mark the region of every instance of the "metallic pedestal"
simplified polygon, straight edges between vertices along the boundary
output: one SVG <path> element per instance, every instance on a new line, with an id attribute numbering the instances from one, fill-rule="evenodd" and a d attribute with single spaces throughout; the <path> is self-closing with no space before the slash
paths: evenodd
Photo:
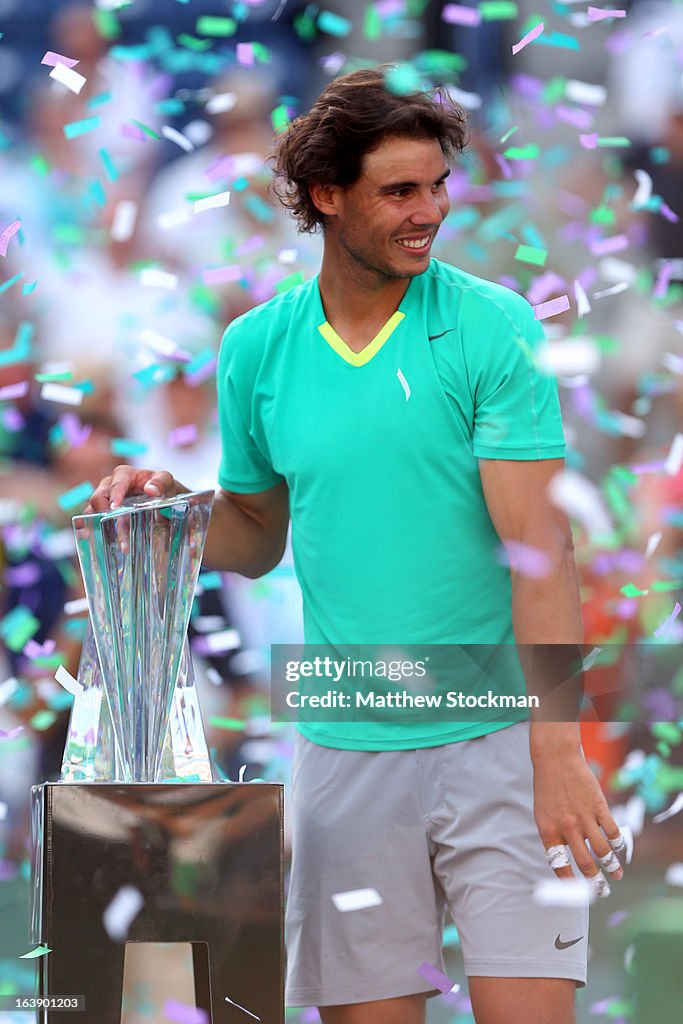
<path id="1" fill-rule="evenodd" d="M 39 1020 L 57 1024 L 121 1024 L 124 959 L 128 942 L 192 943 L 195 1007 L 206 1012 L 194 1017 L 218 1024 L 242 1024 L 257 1019 L 266 1024 L 283 1024 L 284 1014 L 282 827 L 283 789 L 278 784 L 193 783 L 189 784 L 47 783 L 33 789 L 34 872 L 33 941 L 44 944 L 52 951 L 39 959 L 40 995 L 85 995 L 85 1011 L 42 1011 Z M 112 938 L 112 922 L 104 914 L 124 887 L 135 887 L 144 901 L 122 935 Z M 166 1018 L 148 1015 L 149 1024 Z"/>

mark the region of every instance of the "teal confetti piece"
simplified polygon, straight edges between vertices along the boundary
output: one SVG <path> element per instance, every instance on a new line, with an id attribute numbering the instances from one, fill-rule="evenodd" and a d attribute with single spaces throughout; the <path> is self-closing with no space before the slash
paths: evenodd
<path id="1" fill-rule="evenodd" d="M 220 573 L 215 571 L 204 572 L 200 577 L 199 582 L 204 590 L 208 590 L 221 589 L 223 585 L 223 581 Z"/>
<path id="2" fill-rule="evenodd" d="M 243 201 L 244 207 L 258 220 L 265 223 L 270 223 L 274 221 L 275 215 L 273 207 L 260 196 L 256 194 L 246 195 Z"/>
<path id="3" fill-rule="evenodd" d="M 323 11 L 318 15 L 317 24 L 319 30 L 328 34 L 340 37 L 350 34 L 352 27 L 352 23 L 350 20 L 330 11 Z"/>
<path id="4" fill-rule="evenodd" d="M 37 632 L 40 627 L 40 622 L 24 605 L 18 605 L 5 616 L 0 623 L 0 635 L 9 649 L 15 652 L 21 651 L 26 644 Z"/>
<path id="5" fill-rule="evenodd" d="M 632 146 L 631 140 L 626 137 L 601 137 L 599 136 L 597 140 L 597 147 L 617 147 L 624 148 Z"/>
<path id="6" fill-rule="evenodd" d="M 35 289 L 38 282 L 34 281 L 35 282 L 25 284 L 22 288 L 22 294 L 25 295 L 31 294 Z"/>
<path id="7" fill-rule="evenodd" d="M 274 131 L 279 133 L 285 130 L 289 123 L 289 116 L 287 108 L 283 103 L 274 109 L 271 114 L 271 121 Z"/>
<path id="8" fill-rule="evenodd" d="M 523 147 L 510 147 L 504 151 L 503 156 L 509 160 L 532 160 L 538 158 L 540 151 L 540 147 L 536 144 L 529 144 Z"/>
<path id="9" fill-rule="evenodd" d="M 31 353 L 31 343 L 34 330 L 34 326 L 28 322 L 21 322 L 18 327 L 13 346 L 8 349 L 0 351 L 0 367 L 11 365 L 30 359 Z"/>
<path id="10" fill-rule="evenodd" d="M 514 258 L 520 261 L 542 267 L 546 264 L 548 253 L 546 250 L 539 248 L 526 245 L 520 244 L 516 250 Z"/>
<path id="11" fill-rule="evenodd" d="M 42 709 L 35 713 L 29 721 L 29 726 L 37 731 L 44 731 L 52 726 L 57 718 L 56 712 L 46 709 Z"/>
<path id="12" fill-rule="evenodd" d="M 72 139 L 83 135 L 95 130 L 101 126 L 101 119 L 99 115 L 66 124 L 64 127 L 64 134 L 67 139 Z"/>
<path id="13" fill-rule="evenodd" d="M 20 956 L 21 959 L 34 959 L 48 954 L 53 951 L 45 945 L 39 945 L 32 950 Z"/>
<path id="14" fill-rule="evenodd" d="M 25 276 L 25 271 L 21 271 L 0 285 L 0 293 L 7 291 L 12 285 L 16 283 L 20 280 Z"/>
<path id="15" fill-rule="evenodd" d="M 86 481 L 65 492 L 57 498 L 58 503 L 63 510 L 67 511 L 78 506 L 85 504 L 92 494 L 94 490 L 93 486 L 90 482 Z"/>
<path id="16" fill-rule="evenodd" d="M 187 364 L 184 371 L 186 375 L 192 375 L 202 368 L 214 358 L 214 353 L 212 349 L 207 347 L 202 350 L 191 362 Z"/>
<path id="17" fill-rule="evenodd" d="M 418 72 L 411 65 L 403 64 L 389 69 L 385 75 L 385 82 L 387 90 L 397 95 L 408 95 L 421 90 L 423 86 L 422 79 Z"/>
<path id="18" fill-rule="evenodd" d="M 132 457 L 140 454 L 144 454 L 148 449 L 148 445 L 143 442 L 139 442 L 123 438 L 114 438 L 111 442 L 111 450 L 113 454 L 123 457 Z"/>
<path id="19" fill-rule="evenodd" d="M 92 97 L 88 100 L 86 105 L 90 109 L 98 107 L 111 100 L 112 96 L 112 91 L 106 91 Z"/>
<path id="20" fill-rule="evenodd" d="M 544 46 L 567 49 L 575 51 L 580 51 L 580 44 L 578 39 L 567 34 L 555 32 L 543 33 L 534 40 L 534 46 L 540 45 Z"/>
<path id="21" fill-rule="evenodd" d="M 115 166 L 109 153 L 105 148 L 101 148 L 98 152 L 101 159 L 104 165 L 108 180 L 111 182 L 117 181 L 119 177 L 119 173 Z"/>

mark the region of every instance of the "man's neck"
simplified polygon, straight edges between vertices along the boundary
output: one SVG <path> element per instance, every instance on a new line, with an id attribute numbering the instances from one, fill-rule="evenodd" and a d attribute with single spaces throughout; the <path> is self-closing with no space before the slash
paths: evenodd
<path id="1" fill-rule="evenodd" d="M 397 309 L 410 283 L 410 278 L 387 278 L 371 273 L 349 272 L 349 268 L 336 265 L 336 261 L 323 259 L 319 279 L 320 294 L 327 320 L 343 338 L 355 329 L 361 330 L 376 325 L 378 331 Z"/>

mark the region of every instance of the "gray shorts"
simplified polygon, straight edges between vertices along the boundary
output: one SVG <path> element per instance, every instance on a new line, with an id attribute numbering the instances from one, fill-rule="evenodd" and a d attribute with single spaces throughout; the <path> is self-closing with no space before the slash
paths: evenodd
<path id="1" fill-rule="evenodd" d="M 416 970 L 426 961 L 443 972 L 442 931 L 447 909 L 458 928 L 467 976 L 568 978 L 585 985 L 588 931 L 588 908 L 540 905 L 531 898 L 536 882 L 553 877 L 533 818 L 532 771 L 528 743 L 529 724 L 525 721 L 475 739 L 419 750 L 367 752 L 325 748 L 297 735 L 292 778 L 293 860 L 286 915 L 288 961 L 287 1006 L 322 1006 L 378 1000 L 417 993 L 438 994 Z M 339 910 L 334 895 L 374 888 L 382 901 L 363 909 Z"/>

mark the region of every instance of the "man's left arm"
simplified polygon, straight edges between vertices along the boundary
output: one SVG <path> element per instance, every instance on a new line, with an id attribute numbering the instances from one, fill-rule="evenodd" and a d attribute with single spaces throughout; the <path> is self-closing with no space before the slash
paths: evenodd
<path id="1" fill-rule="evenodd" d="M 593 880 L 599 894 L 609 895 L 609 888 L 586 846 L 587 839 L 597 860 L 617 879 L 624 874 L 614 851 L 621 852 L 625 845 L 597 780 L 583 756 L 578 722 L 583 634 L 578 575 L 574 559 L 571 527 L 565 515 L 551 503 L 548 493 L 551 479 L 565 467 L 562 459 L 524 460 L 479 459 L 480 476 L 487 507 L 498 536 L 510 555 L 513 627 L 529 691 L 539 696 L 540 709 L 531 711 L 530 749 L 534 773 L 534 810 L 537 826 L 545 848 L 558 847 L 554 864 L 558 877 L 573 876 L 562 847 L 569 846 L 580 872 Z M 524 552 L 527 547 L 542 552 L 545 574 L 524 572 Z"/>

